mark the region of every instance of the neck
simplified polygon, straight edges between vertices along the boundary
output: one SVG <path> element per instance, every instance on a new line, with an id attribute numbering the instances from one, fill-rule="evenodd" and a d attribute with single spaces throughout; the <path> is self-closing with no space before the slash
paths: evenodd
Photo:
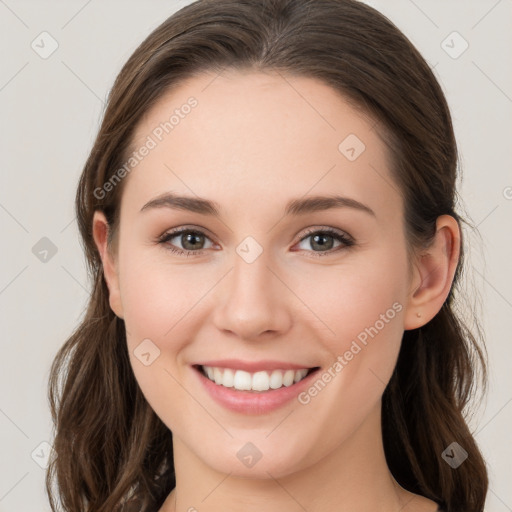
<path id="1" fill-rule="evenodd" d="M 381 434 L 380 403 L 355 432 L 339 446 L 325 457 L 302 469 L 278 478 L 273 478 L 271 468 L 267 472 L 268 478 L 259 479 L 241 478 L 232 473 L 224 474 L 204 464 L 200 458 L 177 438 L 173 438 L 174 459 L 176 475 L 176 487 L 169 496 L 159 512 L 223 512 L 227 510 L 250 512 L 279 512 L 291 510 L 314 512 L 357 512 L 361 511 L 386 512 L 397 510 L 409 510 L 408 503 L 412 495 L 400 487 L 393 478 L 386 463 Z"/>

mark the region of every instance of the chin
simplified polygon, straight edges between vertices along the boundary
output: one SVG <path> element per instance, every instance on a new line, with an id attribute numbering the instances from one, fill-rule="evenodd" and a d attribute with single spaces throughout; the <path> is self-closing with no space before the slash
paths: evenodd
<path id="1" fill-rule="evenodd" d="M 249 436 L 244 436 L 244 440 L 234 439 L 220 451 L 218 446 L 212 446 L 210 451 L 202 449 L 201 453 L 196 455 L 201 458 L 204 464 L 221 473 L 228 474 L 232 477 L 258 479 L 265 480 L 271 478 L 282 478 L 304 469 L 315 461 L 307 462 L 307 454 L 303 451 L 307 443 L 297 440 L 291 443 L 288 437 L 289 444 L 285 445 L 285 440 L 276 437 L 275 440 L 266 439 L 251 441 Z"/>

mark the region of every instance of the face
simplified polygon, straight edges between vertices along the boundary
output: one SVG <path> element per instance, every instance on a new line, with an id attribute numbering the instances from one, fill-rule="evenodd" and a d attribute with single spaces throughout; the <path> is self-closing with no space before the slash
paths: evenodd
<path id="1" fill-rule="evenodd" d="M 352 435 L 363 430 L 380 436 L 380 399 L 395 366 L 402 337 L 410 291 L 402 199 L 390 174 L 387 148 L 378 135 L 372 119 L 365 118 L 330 87 L 312 78 L 284 77 L 274 74 L 229 72 L 217 77 L 206 74 L 193 78 L 162 98 L 138 126 L 133 147 L 153 146 L 125 179 L 115 260 L 116 282 L 120 292 L 115 311 L 124 318 L 131 362 L 137 381 L 150 405 L 179 441 L 201 462 L 218 471 L 252 477 L 282 476 L 310 467 L 329 454 L 342 451 Z M 195 211 L 187 209 L 186 200 L 169 200 L 171 194 L 196 200 Z M 339 197 L 337 204 L 310 200 L 316 196 Z M 214 208 L 197 207 L 198 198 L 213 202 Z M 171 128 L 164 124 L 175 113 Z M 203 375 L 209 370 L 216 384 Z"/>

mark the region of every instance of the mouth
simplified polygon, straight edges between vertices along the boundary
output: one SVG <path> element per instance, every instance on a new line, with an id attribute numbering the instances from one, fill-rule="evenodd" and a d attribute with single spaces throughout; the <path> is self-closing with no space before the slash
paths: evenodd
<path id="1" fill-rule="evenodd" d="M 320 368 L 320 367 L 289 369 L 270 369 L 251 372 L 240 369 L 203 365 L 193 365 L 193 368 L 210 381 L 221 387 L 252 393 L 269 393 L 285 387 L 290 387 L 298 383 Z"/>

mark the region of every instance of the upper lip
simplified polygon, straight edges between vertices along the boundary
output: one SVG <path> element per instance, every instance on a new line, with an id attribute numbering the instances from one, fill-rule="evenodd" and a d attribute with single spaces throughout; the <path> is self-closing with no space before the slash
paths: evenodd
<path id="1" fill-rule="evenodd" d="M 246 361 L 235 359 L 223 359 L 221 360 L 212 360 L 195 363 L 195 366 L 206 366 L 224 368 L 229 368 L 235 370 L 243 370 L 252 373 L 267 370 L 284 370 L 293 369 L 293 370 L 314 368 L 313 366 L 297 364 L 287 362 L 272 360 Z"/>

